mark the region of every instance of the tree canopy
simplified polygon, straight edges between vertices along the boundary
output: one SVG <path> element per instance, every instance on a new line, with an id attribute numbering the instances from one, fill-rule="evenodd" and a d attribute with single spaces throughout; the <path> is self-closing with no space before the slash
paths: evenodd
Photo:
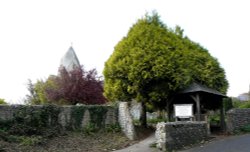
<path id="1" fill-rule="evenodd" d="M 197 82 L 217 90 L 223 93 L 226 93 L 228 86 L 228 82 L 226 79 L 224 70 L 220 65 L 216 58 L 212 57 L 207 50 L 200 45 L 183 36 L 183 30 L 178 26 L 174 29 L 168 28 L 160 19 L 160 18 L 156 12 L 151 15 L 147 14 L 136 22 L 130 29 L 127 34 L 115 47 L 113 53 L 107 61 L 103 72 L 105 80 L 104 87 L 104 93 L 107 98 L 112 101 L 120 100 L 127 101 L 134 99 L 156 105 L 160 105 L 160 103 L 165 102 L 177 91 L 194 82 Z"/>

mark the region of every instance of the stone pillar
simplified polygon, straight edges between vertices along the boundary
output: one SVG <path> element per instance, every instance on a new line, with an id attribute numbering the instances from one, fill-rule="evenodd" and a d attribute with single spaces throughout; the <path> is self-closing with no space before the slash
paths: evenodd
<path id="1" fill-rule="evenodd" d="M 161 123 L 157 123 L 156 128 L 155 134 L 156 142 L 156 147 L 161 150 L 164 151 L 166 151 L 166 126 L 165 128 L 166 124 L 165 122 L 159 122 Z"/>
<path id="2" fill-rule="evenodd" d="M 118 119 L 120 126 L 122 129 L 122 130 L 125 134 L 130 140 L 134 140 L 135 138 L 135 129 L 133 123 L 132 116 L 131 116 L 129 111 L 128 104 L 127 102 L 120 102 L 119 105 Z"/>

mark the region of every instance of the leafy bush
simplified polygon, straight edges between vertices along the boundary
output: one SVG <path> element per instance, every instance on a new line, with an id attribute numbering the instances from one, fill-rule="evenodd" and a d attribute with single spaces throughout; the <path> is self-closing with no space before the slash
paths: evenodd
<path id="1" fill-rule="evenodd" d="M 240 127 L 240 131 L 247 133 L 249 133 L 250 131 L 250 124 L 249 124 L 247 125 L 246 125 L 241 128 Z"/>
<path id="2" fill-rule="evenodd" d="M 210 115 L 209 118 L 208 118 L 210 123 L 213 124 L 219 124 L 220 122 L 220 115 L 216 113 L 217 114 Z"/>
<path id="3" fill-rule="evenodd" d="M 250 101 L 246 101 L 242 102 L 244 101 L 234 100 L 233 103 L 233 107 L 236 108 L 250 108 Z"/>
<path id="4" fill-rule="evenodd" d="M 239 107 L 240 108 L 250 108 L 250 101 L 245 101 L 247 102 L 243 102 Z"/>
<path id="5" fill-rule="evenodd" d="M 116 124 L 112 125 L 108 125 L 105 127 L 105 131 L 110 132 L 114 132 L 112 133 L 119 132 L 121 131 L 121 128 L 119 124 Z"/>
<path id="6" fill-rule="evenodd" d="M 90 135 L 97 131 L 94 124 L 93 123 L 89 123 L 88 125 L 83 128 L 83 132 L 88 135 Z"/>

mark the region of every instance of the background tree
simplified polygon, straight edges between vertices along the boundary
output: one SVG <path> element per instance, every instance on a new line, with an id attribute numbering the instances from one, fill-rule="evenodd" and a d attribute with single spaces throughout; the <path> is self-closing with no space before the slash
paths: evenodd
<path id="1" fill-rule="evenodd" d="M 64 67 L 61 67 L 59 71 L 59 75 L 55 76 L 51 75 L 46 81 L 38 80 L 34 85 L 29 79 L 28 85 L 28 89 L 30 93 L 26 98 L 26 103 L 33 104 L 43 104 L 47 103 L 62 104 L 75 104 L 79 103 L 86 104 L 103 104 L 106 102 L 106 98 L 103 95 L 103 83 L 98 75 L 95 69 L 89 71 L 85 71 L 82 67 L 76 67 L 71 71 L 68 72 Z"/>
<path id="2" fill-rule="evenodd" d="M 43 79 L 37 80 L 37 82 L 36 83 L 32 83 L 32 82 L 29 78 L 27 86 L 29 93 L 30 94 L 26 95 L 25 103 L 28 104 L 47 104 L 52 103 L 54 102 L 49 100 L 47 96 L 48 96 L 46 91 L 53 88 L 53 89 L 57 89 L 57 85 L 55 83 L 56 77 L 58 76 L 50 75 L 47 80 L 41 80 Z"/>
<path id="3" fill-rule="evenodd" d="M 96 70 L 85 71 L 83 68 L 79 67 L 75 67 L 74 70 L 68 72 L 64 67 L 61 67 L 59 73 L 60 73 L 58 77 L 55 80 L 57 87 L 56 89 L 52 88 L 50 88 L 46 90 L 48 99 L 52 101 L 61 102 L 71 104 L 75 104 L 79 103 L 86 104 L 103 104 L 107 101 L 103 95 L 103 89 L 102 82 L 98 76 Z"/>
<path id="4" fill-rule="evenodd" d="M 7 104 L 4 99 L 0 98 L 0 104 Z"/>
<path id="5" fill-rule="evenodd" d="M 37 93 L 35 90 L 35 86 L 30 79 L 28 79 L 27 88 L 29 92 L 29 94 L 27 94 L 24 102 L 27 104 L 40 104 L 40 102 L 38 98 Z"/>
<path id="6" fill-rule="evenodd" d="M 113 53 L 105 64 L 104 72 L 103 72 L 105 80 L 104 83 L 105 96 L 112 101 L 119 100 L 128 101 L 135 99 L 142 103 L 143 111 L 141 121 L 142 125 L 146 126 L 146 108 L 145 104 L 151 104 L 159 108 L 165 107 L 164 105 L 176 91 L 185 87 L 193 82 L 197 82 L 225 93 L 228 86 L 224 71 L 220 66 L 217 60 L 210 55 L 207 50 L 202 47 L 198 44 L 183 36 L 183 31 L 180 27 L 176 27 L 174 30 L 169 28 L 160 21 L 159 17 L 155 12 L 151 16 L 147 15 L 143 18 L 138 20 L 130 29 L 126 37 L 125 37 L 116 45 Z"/>

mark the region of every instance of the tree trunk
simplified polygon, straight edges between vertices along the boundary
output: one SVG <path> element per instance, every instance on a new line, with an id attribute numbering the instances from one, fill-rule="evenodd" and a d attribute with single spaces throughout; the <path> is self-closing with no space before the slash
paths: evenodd
<path id="1" fill-rule="evenodd" d="M 142 127 L 147 128 L 147 121 L 146 110 L 146 106 L 145 101 L 143 101 L 141 102 L 142 108 L 140 119 L 140 122 Z"/>

